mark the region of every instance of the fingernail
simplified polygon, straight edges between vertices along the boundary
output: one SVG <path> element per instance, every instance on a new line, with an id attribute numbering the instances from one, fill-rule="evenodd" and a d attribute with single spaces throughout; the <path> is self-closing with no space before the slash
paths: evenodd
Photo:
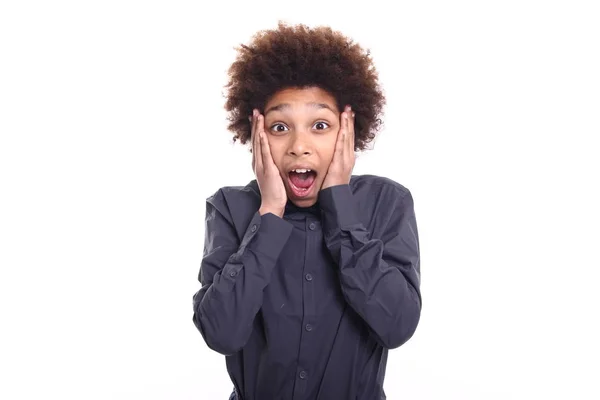
<path id="1" fill-rule="evenodd" d="M 355 113 L 353 111 L 352 113 L 352 117 L 355 117 Z"/>
<path id="2" fill-rule="evenodd" d="M 258 113 L 256 109 L 253 110 L 253 115 L 256 117 Z"/>

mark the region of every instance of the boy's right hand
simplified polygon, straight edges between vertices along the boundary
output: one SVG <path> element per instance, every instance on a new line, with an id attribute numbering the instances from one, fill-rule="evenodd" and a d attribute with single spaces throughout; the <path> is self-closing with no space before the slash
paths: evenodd
<path id="1" fill-rule="evenodd" d="M 253 110 L 253 116 L 250 117 L 251 125 L 252 159 L 252 164 L 253 170 L 256 176 L 261 195 L 261 206 L 259 211 L 261 215 L 270 212 L 283 218 L 285 207 L 288 200 L 286 190 L 278 169 L 273 160 L 271 154 L 267 136 L 264 130 L 264 116 L 260 114 L 257 110 Z"/>

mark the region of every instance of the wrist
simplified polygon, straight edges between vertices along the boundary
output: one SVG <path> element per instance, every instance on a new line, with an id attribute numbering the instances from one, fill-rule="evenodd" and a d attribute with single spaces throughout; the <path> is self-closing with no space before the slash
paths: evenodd
<path id="1" fill-rule="evenodd" d="M 261 216 L 267 213 L 274 213 L 272 214 L 279 216 L 277 217 L 283 218 L 284 211 L 282 208 L 281 210 L 270 207 L 265 207 L 261 206 L 259 209 L 259 213 Z"/>

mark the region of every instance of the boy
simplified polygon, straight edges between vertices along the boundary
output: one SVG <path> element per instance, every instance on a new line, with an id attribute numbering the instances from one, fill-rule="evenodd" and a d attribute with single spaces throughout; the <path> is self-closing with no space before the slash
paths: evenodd
<path id="1" fill-rule="evenodd" d="M 251 142 L 252 165 L 256 178 L 244 187 L 223 187 L 207 199 L 204 253 L 198 277 L 203 287 L 193 296 L 194 322 L 209 347 L 226 356 L 226 366 L 235 388 L 229 400 L 378 400 L 386 398 L 383 387 L 388 350 L 401 346 L 415 333 L 421 310 L 419 243 L 412 196 L 408 189 L 390 179 L 372 175 L 352 176 L 356 149 L 363 150 L 379 128 L 379 115 L 385 102 L 370 57 L 358 45 L 329 28 L 289 27 L 280 22 L 278 29 L 259 32 L 248 46 L 242 46 L 230 69 L 226 110 L 231 113 L 229 128 L 242 143 Z"/>

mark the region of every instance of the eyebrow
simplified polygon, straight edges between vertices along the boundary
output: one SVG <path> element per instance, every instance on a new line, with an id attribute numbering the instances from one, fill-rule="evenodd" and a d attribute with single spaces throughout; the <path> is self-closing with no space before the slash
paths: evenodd
<path id="1" fill-rule="evenodd" d="M 288 103 L 282 103 L 275 106 L 271 107 L 265 111 L 264 116 L 266 116 L 269 112 L 274 111 L 282 111 L 291 107 L 292 106 Z M 307 106 L 318 109 L 328 109 L 334 113 L 336 112 L 328 105 L 324 103 L 308 102 L 310 103 L 306 103 Z"/>

